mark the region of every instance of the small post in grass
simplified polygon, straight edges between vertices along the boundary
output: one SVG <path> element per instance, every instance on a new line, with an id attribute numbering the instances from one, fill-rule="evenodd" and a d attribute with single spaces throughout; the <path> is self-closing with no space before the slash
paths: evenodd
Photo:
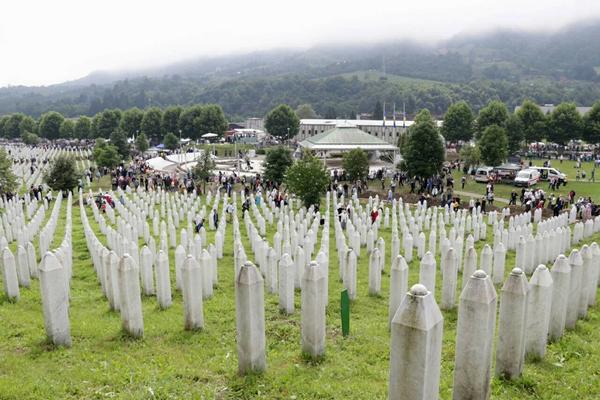
<path id="1" fill-rule="evenodd" d="M 349 336 L 350 326 L 350 301 L 347 288 L 341 292 L 341 311 L 342 333 L 344 337 Z"/>

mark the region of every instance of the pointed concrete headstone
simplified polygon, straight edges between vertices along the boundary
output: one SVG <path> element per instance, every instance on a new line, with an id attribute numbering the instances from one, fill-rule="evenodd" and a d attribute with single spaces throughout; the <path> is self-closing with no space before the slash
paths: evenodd
<path id="1" fill-rule="evenodd" d="M 184 309 L 184 325 L 186 330 L 194 330 L 204 328 L 203 300 L 202 291 L 202 271 L 199 264 L 192 255 L 188 255 L 185 259 L 182 269 L 182 293 Z"/>
<path id="2" fill-rule="evenodd" d="M 18 301 L 20 297 L 20 293 L 16 267 L 16 263 L 13 255 L 9 248 L 5 247 L 2 251 L 2 264 L 3 282 L 5 294 L 7 298 L 11 301 Z"/>
<path id="3" fill-rule="evenodd" d="M 374 296 L 380 295 L 381 289 L 381 279 L 380 260 L 380 256 L 379 251 L 376 247 L 371 253 L 369 259 L 369 295 Z"/>
<path id="4" fill-rule="evenodd" d="M 589 287 L 588 304 L 590 307 L 596 304 L 597 285 L 600 278 L 600 246 L 595 242 L 593 242 L 590 247 L 592 251 L 592 275 L 591 282 L 589 282 Z"/>
<path id="5" fill-rule="evenodd" d="M 545 354 L 547 342 L 552 300 L 553 283 L 551 274 L 544 264 L 540 264 L 535 270 L 529 282 L 529 290 L 527 295 L 528 301 L 526 336 L 526 354 L 536 359 L 542 359 Z"/>
<path id="6" fill-rule="evenodd" d="M 508 379 L 517 379 L 521 374 L 524 366 L 526 319 L 527 315 L 527 296 L 528 284 L 524 272 L 518 268 L 514 268 L 506 280 L 501 291 L 498 334 L 498 339 L 496 349 L 496 375 L 504 377 Z"/>
<path id="7" fill-rule="evenodd" d="M 175 258 L 175 265 L 176 287 L 180 291 L 182 288 L 182 269 L 186 258 L 186 254 L 185 247 L 181 244 L 176 247 L 174 254 Z"/>
<path id="8" fill-rule="evenodd" d="M 326 324 L 324 299 L 321 292 L 324 284 L 324 277 L 319 268 L 317 263 L 313 261 L 305 267 L 305 271 L 303 275 L 301 302 L 301 332 L 302 352 L 306 354 L 313 359 L 323 356 L 325 352 L 325 328 Z"/>
<path id="9" fill-rule="evenodd" d="M 35 248 L 31 242 L 28 242 L 26 245 L 27 254 L 28 258 L 28 265 L 30 273 L 31 278 L 37 278 L 38 276 L 38 271 L 37 258 L 35 250 Z"/>
<path id="10" fill-rule="evenodd" d="M 388 313 L 389 315 L 389 327 L 391 327 L 391 323 L 395 314 L 403 300 L 408 290 L 408 266 L 402 255 L 398 254 L 395 259 L 390 271 L 390 284 L 389 307 Z"/>
<path id="11" fill-rule="evenodd" d="M 278 283 L 279 305 L 279 309 L 287 314 L 292 314 L 294 311 L 294 287 L 295 267 L 290 255 L 284 252 L 279 263 L 279 279 Z"/>
<path id="12" fill-rule="evenodd" d="M 569 263 L 571 267 L 571 273 L 569 294 L 565 327 L 567 329 L 574 329 L 578 319 L 579 309 L 580 294 L 582 282 L 582 276 L 583 260 L 580 253 L 577 249 L 571 251 L 569 258 Z"/>
<path id="13" fill-rule="evenodd" d="M 390 368 L 388 398 L 398 400 L 416 400 L 437 399 L 439 395 L 439 389 L 443 327 L 443 317 L 431 292 L 420 283 L 412 286 L 396 313 L 392 322 L 391 335 Z"/>
<path id="14" fill-rule="evenodd" d="M 30 288 L 30 274 L 28 264 L 27 252 L 23 246 L 19 245 L 17 248 L 17 259 L 16 257 L 17 265 L 17 275 L 20 287 Z"/>
<path id="15" fill-rule="evenodd" d="M 488 276 L 483 271 L 479 270 L 467 279 L 467 283 L 460 296 L 456 334 L 455 361 L 454 372 L 453 399 L 457 400 L 468 399 L 490 399 L 490 381 L 496 317 L 496 306 L 497 296 L 493 285 Z"/>
<path id="16" fill-rule="evenodd" d="M 474 247 L 470 246 L 467 251 L 464 259 L 462 277 L 462 288 L 464 289 L 468 281 L 468 278 L 473 275 L 477 268 L 477 253 Z"/>
<path id="17" fill-rule="evenodd" d="M 551 274 L 553 282 L 551 309 L 549 325 L 549 338 L 552 342 L 558 340 L 564 334 L 569 297 L 570 287 L 571 267 L 567 258 L 562 254 L 557 257 L 551 270 Z"/>
<path id="18" fill-rule="evenodd" d="M 444 269 L 442 280 L 442 294 L 441 309 L 448 310 L 455 308 L 456 299 L 457 277 L 457 272 L 458 274 L 456 253 L 451 246 L 445 254 Z"/>
<path id="19" fill-rule="evenodd" d="M 140 258 L 140 268 L 141 282 L 143 290 L 144 295 L 150 296 L 155 294 L 154 279 L 154 256 L 151 250 L 148 246 L 143 246 L 141 251 Z"/>
<path id="20" fill-rule="evenodd" d="M 204 289 L 202 290 L 204 299 L 212 298 L 213 294 L 212 273 L 212 265 L 211 258 L 209 252 L 205 249 L 203 249 L 201 255 L 200 264 L 203 274 L 202 284 Z"/>
<path id="21" fill-rule="evenodd" d="M 419 278 L 419 282 L 427 288 L 435 298 L 436 272 L 437 267 L 436 265 L 436 261 L 431 252 L 426 252 L 420 264 Z"/>
<path id="22" fill-rule="evenodd" d="M 492 271 L 492 280 L 493 284 L 501 284 L 504 280 L 505 269 L 506 257 L 506 250 L 504 244 L 500 241 L 495 248 L 494 253 Z"/>
<path id="23" fill-rule="evenodd" d="M 350 300 L 355 300 L 357 296 L 357 256 L 353 249 L 349 249 L 348 254 L 348 260 L 346 264 L 346 286 Z"/>
<path id="24" fill-rule="evenodd" d="M 118 266 L 118 281 L 120 301 L 120 310 L 122 321 L 123 329 L 130 335 L 138 338 L 143 336 L 144 328 L 141 299 L 141 294 L 138 273 L 138 268 L 132 258 L 126 253 L 120 260 Z"/>
<path id="25" fill-rule="evenodd" d="M 581 289 L 578 310 L 578 317 L 583 318 L 587 317 L 588 306 L 590 293 L 590 286 L 594 286 L 595 291 L 597 288 L 596 282 L 592 282 L 594 275 L 593 268 L 592 251 L 590 247 L 586 245 L 583 245 L 580 252 L 583 261 L 582 266 Z"/>
<path id="26" fill-rule="evenodd" d="M 237 339 L 238 361 L 238 370 L 239 374 L 243 375 L 250 372 L 255 372 L 259 373 L 266 370 L 266 351 L 263 278 L 257 268 L 250 262 L 246 262 L 240 269 L 239 273 L 236 279 L 236 317 Z"/>
<path id="27" fill-rule="evenodd" d="M 111 311 L 112 310 L 119 311 L 118 284 L 118 264 L 119 258 L 115 251 L 110 251 L 107 257 L 104 258 L 104 269 L 106 288 L 106 296 L 108 300 Z"/>
<path id="28" fill-rule="evenodd" d="M 157 297 L 158 303 L 160 308 L 164 310 L 170 307 L 172 303 L 172 296 L 171 291 L 170 280 L 169 261 L 166 254 L 161 249 L 158 254 L 158 258 L 156 266 L 156 287 Z"/>
<path id="29" fill-rule="evenodd" d="M 54 345 L 70 347 L 71 343 L 69 312 L 69 294 L 66 290 L 65 282 L 67 278 L 64 267 L 60 263 L 56 256 L 50 252 L 46 252 L 39 269 L 40 287 L 44 318 L 44 323 L 47 337 Z"/>
<path id="30" fill-rule="evenodd" d="M 481 253 L 480 262 L 480 269 L 484 271 L 488 276 L 492 274 L 492 263 L 493 253 L 491 247 L 487 244 L 485 244 L 482 249 Z"/>

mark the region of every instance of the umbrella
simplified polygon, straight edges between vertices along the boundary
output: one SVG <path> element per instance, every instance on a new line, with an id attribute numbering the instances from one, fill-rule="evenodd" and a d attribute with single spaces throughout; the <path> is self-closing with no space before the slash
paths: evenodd
<path id="1" fill-rule="evenodd" d="M 213 138 L 218 137 L 218 135 L 214 133 L 207 133 L 200 136 L 203 138 Z"/>

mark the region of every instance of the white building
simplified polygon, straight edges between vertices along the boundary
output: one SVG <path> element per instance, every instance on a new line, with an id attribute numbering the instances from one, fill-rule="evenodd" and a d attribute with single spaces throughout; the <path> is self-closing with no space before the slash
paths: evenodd
<path id="1" fill-rule="evenodd" d="M 324 132 L 335 127 L 340 124 L 345 124 L 355 126 L 365 132 L 394 145 L 398 144 L 398 139 L 400 135 L 405 133 L 408 128 L 415 122 L 398 120 L 395 123 L 391 120 L 386 120 L 384 125 L 384 120 L 352 120 L 330 119 L 301 119 L 299 132 L 296 138 L 299 142 L 310 137 Z M 438 126 L 441 126 L 441 121 L 437 121 Z"/>

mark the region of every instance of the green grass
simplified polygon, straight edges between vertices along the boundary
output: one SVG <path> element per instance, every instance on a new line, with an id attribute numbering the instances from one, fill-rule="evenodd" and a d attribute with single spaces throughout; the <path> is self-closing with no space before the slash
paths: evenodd
<path id="1" fill-rule="evenodd" d="M 391 229 L 380 229 L 381 235 L 386 241 L 386 271 L 382 280 L 382 297 L 368 297 L 368 262 L 364 248 L 358 266 L 358 298 L 351 305 L 351 335 L 345 339 L 341 334 L 339 296 L 342 286 L 338 279 L 338 262 L 332 225 L 330 243 L 329 305 L 327 311 L 327 354 L 320 362 L 311 362 L 302 357 L 300 349 L 300 293 L 296 292 L 296 313 L 287 317 L 278 312 L 278 296 L 265 292 L 265 305 L 268 369 L 264 375 L 238 376 L 235 331 L 235 303 L 233 281 L 232 226 L 227 227 L 223 260 L 218 261 L 219 283 L 213 298 L 204 302 L 205 330 L 198 332 L 184 332 L 181 294 L 173 289 L 173 307 L 163 311 L 159 309 L 155 297 L 143 297 L 145 336 L 140 340 L 132 340 L 122 333 L 120 315 L 110 311 L 107 300 L 103 297 L 87 250 L 77 201 L 74 201 L 73 214 L 74 259 L 70 314 L 73 345 L 71 349 L 55 348 L 45 340 L 38 281 L 33 281 L 31 289 L 22 289 L 20 302 L 13 304 L 0 295 L 0 399 L 9 399 L 191 398 L 274 399 L 385 399 L 387 395 L 390 338 L 387 328 Z M 522 378 L 513 383 L 492 379 L 493 399 L 591 399 L 600 397 L 600 351 L 596 345 L 600 340 L 600 310 L 596 307 L 591 309 L 588 319 L 582 321 L 559 342 L 549 345 L 546 358 L 540 362 L 527 364 Z M 456 317 L 456 311 L 445 312 L 440 397 L 451 399 Z M 64 233 L 65 198 L 53 244 L 59 244 Z M 418 281 L 418 260 L 410 264 L 409 284 Z M 252 258 L 243 223 L 241 230 L 248 257 Z M 507 273 L 514 264 L 514 252 L 508 252 Z M 101 239 L 100 233 L 88 209 L 90 222 Z M 441 283 L 439 275 L 436 295 L 440 298 Z M 271 239 L 275 229 L 269 226 L 267 234 Z M 208 231 L 208 241 L 213 242 L 213 233 Z M 174 289 L 175 276 L 172 269 L 171 280 Z M 592 239 L 600 240 L 600 233 Z"/>

